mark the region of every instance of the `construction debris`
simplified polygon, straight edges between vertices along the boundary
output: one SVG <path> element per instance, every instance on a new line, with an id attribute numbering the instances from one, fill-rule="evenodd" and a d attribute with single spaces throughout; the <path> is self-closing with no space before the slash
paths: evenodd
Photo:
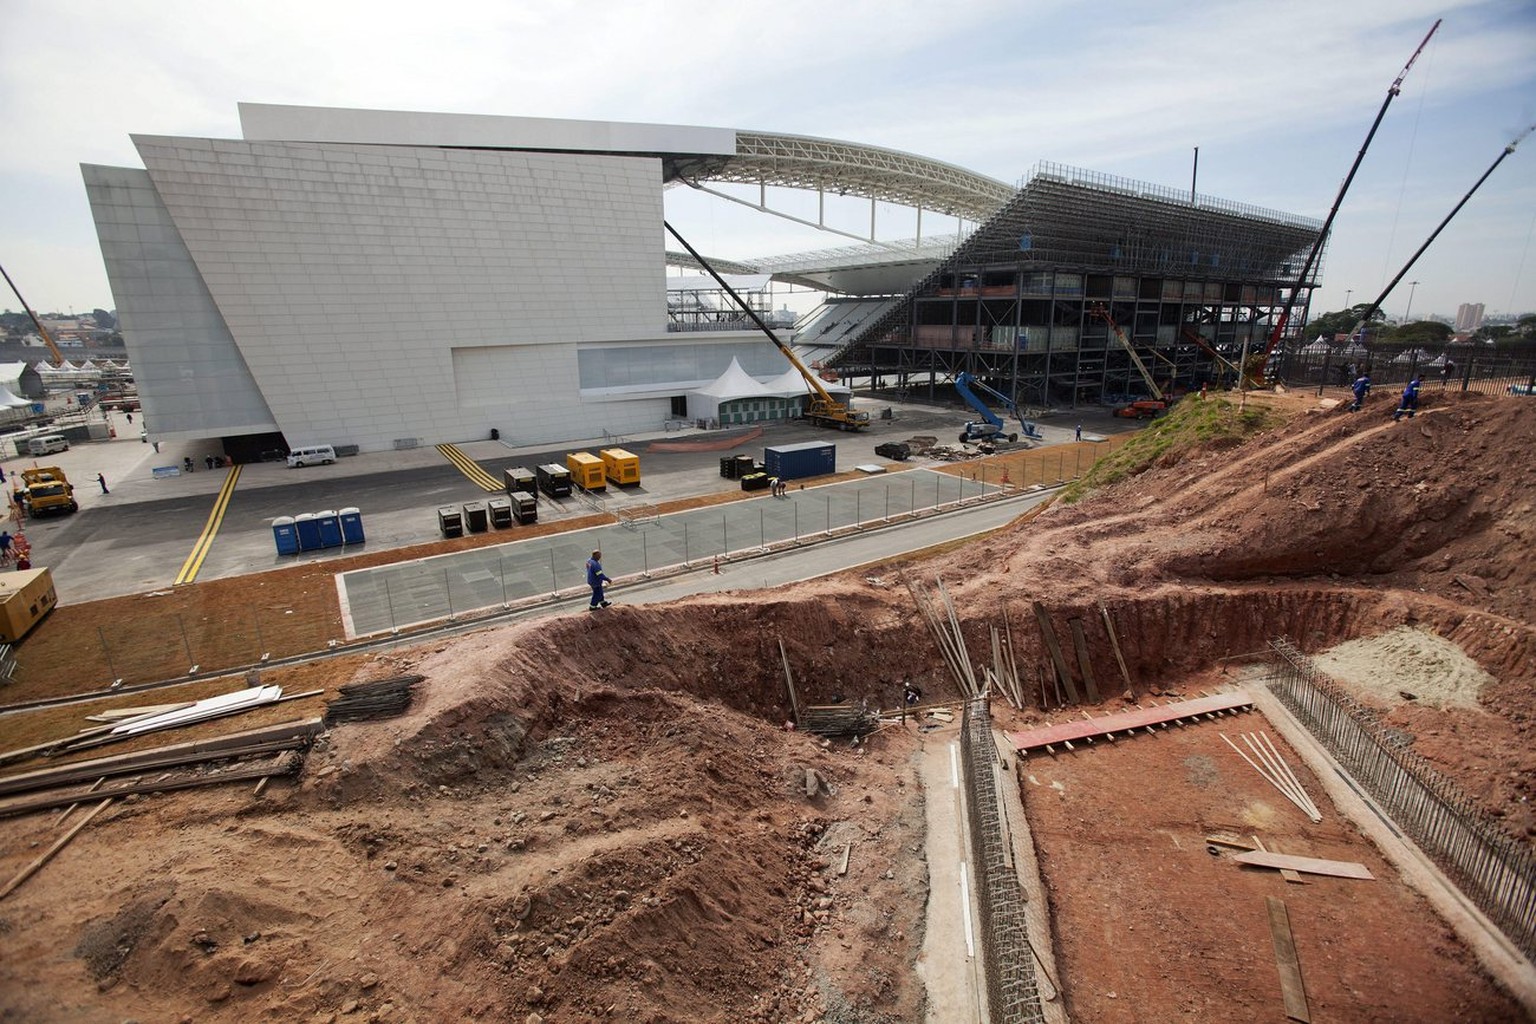
<path id="1" fill-rule="evenodd" d="M 346 684 L 340 687 L 340 696 L 327 703 L 323 722 L 327 728 L 341 723 L 373 720 L 398 716 L 408 708 L 412 700 L 414 687 L 425 679 L 420 675 L 405 675 L 378 680 Z"/>
<path id="2" fill-rule="evenodd" d="M 1288 1017 L 1303 1024 L 1309 1024 L 1310 1019 L 1305 989 L 1285 903 L 1273 897 L 1266 897 L 1271 937 L 1280 979 L 1285 1010 Z"/>
<path id="3" fill-rule="evenodd" d="M 955 607 L 941 579 L 936 580 L 938 589 L 946 614 L 941 618 L 918 582 L 908 579 L 908 587 L 921 614 L 935 639 L 953 676 L 967 697 L 976 697 L 982 692 L 971 665 Z"/>

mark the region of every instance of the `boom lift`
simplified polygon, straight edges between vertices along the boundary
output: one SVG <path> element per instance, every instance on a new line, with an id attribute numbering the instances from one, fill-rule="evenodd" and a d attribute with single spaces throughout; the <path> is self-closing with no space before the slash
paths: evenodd
<path id="1" fill-rule="evenodd" d="M 844 403 L 830 394 L 819 379 L 776 335 L 763 321 L 756 312 L 670 224 L 664 221 L 665 228 L 738 305 L 789 361 L 802 377 L 809 392 L 804 418 L 818 425 L 853 431 L 865 429 L 871 424 L 868 411 L 855 411 L 850 403 Z"/>
<path id="2" fill-rule="evenodd" d="M 987 385 L 967 372 L 960 372 L 955 379 L 956 391 L 984 418 L 980 421 L 966 422 L 964 432 L 958 437 L 961 443 L 1004 438 L 1012 443 L 1018 441 L 1019 433 L 1005 433 L 1005 424 L 972 389 L 980 390 L 993 397 L 1019 420 L 1022 432 L 1027 438 L 1041 439 L 1042 436 L 1033 422 L 1025 419 L 1013 400 Z"/>

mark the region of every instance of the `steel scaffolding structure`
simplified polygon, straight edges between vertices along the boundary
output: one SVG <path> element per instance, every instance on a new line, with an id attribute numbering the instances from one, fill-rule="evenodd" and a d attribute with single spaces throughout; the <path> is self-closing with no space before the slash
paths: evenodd
<path id="1" fill-rule="evenodd" d="M 926 385 L 931 396 L 965 370 L 1022 404 L 1047 405 L 1119 401 L 1148 391 L 1130 352 L 1116 344 L 1106 322 L 1089 314 L 1100 307 L 1115 321 L 1166 392 L 1230 378 L 1245 343 L 1262 346 L 1321 226 L 1311 219 L 1044 162 L 1036 167 L 1012 198 L 882 318 L 848 341 L 827 363 L 906 389 Z M 1300 333 L 1314 280 L 1300 282 L 1293 330 Z"/>

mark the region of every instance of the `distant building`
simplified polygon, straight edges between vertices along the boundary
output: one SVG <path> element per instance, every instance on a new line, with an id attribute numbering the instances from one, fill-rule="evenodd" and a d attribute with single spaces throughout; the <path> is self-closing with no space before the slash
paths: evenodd
<path id="1" fill-rule="evenodd" d="M 1457 332 L 1467 332 L 1476 331 L 1483 323 L 1485 307 L 1483 303 L 1463 303 L 1458 308 L 1454 327 Z"/>

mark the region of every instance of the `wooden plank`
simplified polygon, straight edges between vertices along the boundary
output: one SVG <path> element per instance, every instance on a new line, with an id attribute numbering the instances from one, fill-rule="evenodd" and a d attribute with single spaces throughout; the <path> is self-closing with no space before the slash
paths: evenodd
<path id="1" fill-rule="evenodd" d="M 1235 692 L 1179 702 L 1129 710 L 1084 721 L 1067 722 L 1032 730 L 1004 733 L 1016 750 L 1021 752 L 1113 732 L 1122 733 L 1212 711 L 1252 707 L 1252 699 L 1244 694 Z"/>
<path id="2" fill-rule="evenodd" d="M 1311 1024 L 1304 984 L 1285 903 L 1275 897 L 1266 897 L 1271 936 L 1281 987 L 1285 1010 L 1288 1017 L 1303 1024 Z"/>
<path id="3" fill-rule="evenodd" d="M 1135 688 L 1128 671 L 1117 637 L 1114 625 L 1107 607 L 1101 602 L 1098 606 L 1102 616 L 1115 657 L 1125 683 L 1126 691 L 1135 697 Z"/>
<path id="4" fill-rule="evenodd" d="M 10 894 L 50 860 L 54 855 L 66 845 L 100 813 L 114 802 L 115 797 L 109 797 L 100 803 L 80 821 L 7 883 L 0 891 L 0 900 Z"/>
<path id="5" fill-rule="evenodd" d="M 1069 626 L 1071 630 L 1080 668 L 1084 678 L 1088 699 L 1095 704 L 1099 704 L 1101 699 L 1091 665 L 1083 623 L 1081 619 L 1074 618 L 1069 620 Z"/>
<path id="6" fill-rule="evenodd" d="M 781 637 L 778 641 L 781 654 L 788 692 L 795 723 L 799 725 L 801 716 L 799 700 L 795 690 L 792 674 L 785 647 Z"/>
<path id="7" fill-rule="evenodd" d="M 1237 854 L 1232 858 L 1235 862 L 1252 866 L 1274 868 L 1288 868 L 1299 872 L 1365 880 L 1375 880 L 1373 876 L 1363 864 L 1256 851 Z"/>
<path id="8" fill-rule="evenodd" d="M 1288 867 L 1279 869 L 1282 877 L 1287 883 L 1296 884 L 1306 884 L 1305 881 L 1297 871 Z M 1282 853 L 1277 849 L 1272 850 L 1263 843 L 1256 834 L 1252 838 L 1256 851 L 1270 853 Z"/>
<path id="9" fill-rule="evenodd" d="M 849 866 L 851 854 L 852 842 L 845 843 L 845 845 L 840 864 L 837 872 L 839 876 L 846 876 Z"/>
<path id="10" fill-rule="evenodd" d="M 1081 703 L 1075 684 L 1070 674 L 1047 610 L 1041 602 L 1034 601 L 1033 608 L 1039 627 L 1057 673 L 1058 682 L 1065 687 L 1067 696 L 1072 704 Z"/>

